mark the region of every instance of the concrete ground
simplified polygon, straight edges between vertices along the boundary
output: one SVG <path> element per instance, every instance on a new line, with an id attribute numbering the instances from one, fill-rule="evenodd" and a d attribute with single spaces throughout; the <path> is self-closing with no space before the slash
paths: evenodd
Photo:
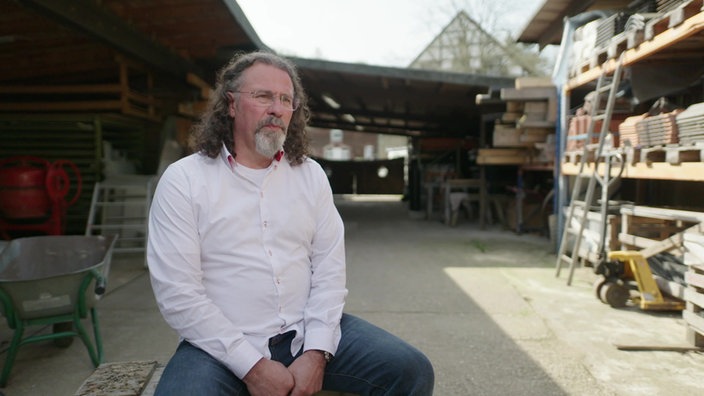
<path id="1" fill-rule="evenodd" d="M 686 346 L 685 326 L 680 314 L 645 312 L 635 308 L 613 309 L 597 300 L 591 288 L 594 276 L 589 268 L 578 268 L 571 286 L 566 286 L 566 272 L 555 278 L 555 258 L 547 238 L 534 235 L 520 235 L 501 229 L 479 230 L 476 223 L 461 218 L 456 227 L 449 227 L 436 220 L 413 220 L 404 203 L 397 201 L 338 200 L 338 206 L 346 224 L 349 296 L 346 311 L 364 318 L 408 340 L 428 355 L 436 368 L 436 396 L 489 395 L 704 395 L 704 354 L 699 352 L 621 351 L 614 345 Z M 115 255 L 107 296 L 98 304 L 106 362 L 155 361 L 166 362 L 176 346 L 177 336 L 166 325 L 157 311 L 141 256 Z M 21 347 L 7 386 L 1 391 L 10 396 L 72 395 L 94 371 L 84 346 L 78 340 L 63 350 L 46 341 Z M 6 348 L 11 333 L 5 324 L 0 330 L 1 347 Z"/>

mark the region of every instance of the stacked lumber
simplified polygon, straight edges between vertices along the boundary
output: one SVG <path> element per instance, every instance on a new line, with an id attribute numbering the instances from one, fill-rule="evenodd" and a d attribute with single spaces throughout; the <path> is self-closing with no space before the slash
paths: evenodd
<path id="1" fill-rule="evenodd" d="M 163 101 L 157 98 L 152 90 L 153 82 L 152 72 L 141 67 L 122 57 L 116 57 L 117 73 L 110 82 L 82 84 L 36 84 L 6 85 L 0 86 L 0 93 L 4 96 L 0 102 L 0 112 L 15 113 L 60 113 L 72 112 L 77 114 L 97 112 L 102 113 L 115 113 L 159 122 L 163 117 Z"/>
<path id="2" fill-rule="evenodd" d="M 527 150 L 523 148 L 485 148 L 478 151 L 477 163 L 483 165 L 520 165 L 530 163 L 531 159 L 531 153 Z"/>
<path id="3" fill-rule="evenodd" d="M 515 88 L 505 88 L 501 90 L 501 99 L 506 102 L 506 111 L 499 120 L 495 122 L 492 138 L 491 149 L 480 149 L 477 160 L 478 164 L 526 164 L 538 162 L 545 163 L 550 163 L 554 161 L 554 141 L 555 125 L 557 117 L 557 94 L 556 89 L 549 78 L 524 77 L 516 79 Z"/>

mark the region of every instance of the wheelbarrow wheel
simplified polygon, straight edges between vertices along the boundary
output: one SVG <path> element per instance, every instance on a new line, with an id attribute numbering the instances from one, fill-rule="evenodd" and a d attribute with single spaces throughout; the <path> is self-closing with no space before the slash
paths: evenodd
<path id="1" fill-rule="evenodd" d="M 600 301 L 606 304 L 607 303 L 602 297 L 602 289 L 603 287 L 607 282 L 606 278 L 602 276 L 598 276 L 596 280 L 594 281 L 593 285 L 593 289 L 596 296 Z"/>
<path id="2" fill-rule="evenodd" d="M 57 323 L 53 324 L 53 333 L 55 334 L 65 332 L 73 332 L 73 323 L 69 322 L 64 322 L 62 323 Z M 65 337 L 57 338 L 53 340 L 54 345 L 61 348 L 68 348 L 73 342 L 73 336 L 67 336 Z"/>
<path id="3" fill-rule="evenodd" d="M 601 287 L 600 294 L 601 300 L 608 304 L 614 308 L 621 308 L 625 307 L 630 296 L 629 289 L 625 286 L 616 282 L 608 281 Z"/>

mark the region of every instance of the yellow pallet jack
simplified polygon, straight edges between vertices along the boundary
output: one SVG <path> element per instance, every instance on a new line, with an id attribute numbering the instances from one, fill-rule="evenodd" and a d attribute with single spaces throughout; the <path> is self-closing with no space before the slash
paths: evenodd
<path id="1" fill-rule="evenodd" d="M 608 255 L 608 261 L 602 263 L 597 273 L 601 275 L 595 283 L 595 291 L 598 298 L 603 302 L 615 308 L 625 307 L 630 300 L 644 310 L 676 311 L 685 309 L 685 305 L 683 301 L 672 298 L 665 298 L 661 292 L 654 278 L 647 261 L 642 254 L 636 251 L 610 251 Z M 632 295 L 630 286 L 635 281 L 639 295 Z"/>

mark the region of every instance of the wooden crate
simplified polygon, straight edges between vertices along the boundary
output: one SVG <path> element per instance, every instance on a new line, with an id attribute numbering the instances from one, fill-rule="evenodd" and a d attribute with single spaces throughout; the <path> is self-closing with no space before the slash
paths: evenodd
<path id="1" fill-rule="evenodd" d="M 640 206 L 626 205 L 621 208 L 621 232 L 618 236 L 624 250 L 643 249 L 655 246 L 660 242 L 667 240 L 673 236 L 699 223 L 700 219 L 704 220 L 704 213 L 692 212 Z M 672 240 L 677 246 L 674 248 L 681 248 L 682 241 L 680 236 L 679 242 Z"/>

